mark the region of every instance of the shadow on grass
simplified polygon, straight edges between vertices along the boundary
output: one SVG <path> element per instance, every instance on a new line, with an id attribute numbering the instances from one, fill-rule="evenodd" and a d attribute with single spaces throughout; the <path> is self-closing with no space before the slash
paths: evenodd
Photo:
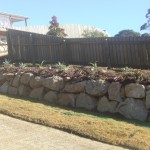
<path id="1" fill-rule="evenodd" d="M 63 115 L 76 116 L 83 117 L 99 119 L 112 119 L 118 121 L 124 122 L 138 126 L 143 127 L 150 129 L 150 124 L 149 122 L 145 122 L 139 121 L 132 119 L 133 120 L 127 119 L 123 116 L 118 113 L 113 114 L 111 113 L 100 113 L 95 110 L 96 111 L 89 111 L 88 109 L 88 111 L 84 109 L 76 108 L 71 107 L 61 106 L 57 104 L 53 104 L 47 101 L 43 100 L 43 101 L 41 100 L 29 98 L 14 96 L 7 95 L 9 97 L 12 98 L 18 99 L 22 101 L 28 101 L 33 103 L 42 104 L 46 106 L 49 106 L 55 109 L 53 111 L 57 112 L 61 111 L 58 109 L 62 109 L 65 111 L 60 113 Z M 2 94 L 0 94 L 5 96 L 6 96 L 6 95 Z M 48 109 L 51 110 L 53 109 Z"/>

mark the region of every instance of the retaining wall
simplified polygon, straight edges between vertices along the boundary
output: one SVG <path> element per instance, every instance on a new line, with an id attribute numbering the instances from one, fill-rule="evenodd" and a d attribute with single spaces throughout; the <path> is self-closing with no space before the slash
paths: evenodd
<path id="1" fill-rule="evenodd" d="M 119 113 L 127 118 L 134 119 L 142 121 L 150 121 L 149 111 L 150 109 L 150 85 L 146 86 L 140 84 L 132 83 L 128 84 L 124 86 L 118 82 L 114 82 L 110 83 L 106 81 L 102 80 L 88 80 L 80 82 L 71 82 L 69 78 L 63 78 L 56 76 L 45 78 L 39 76 L 35 76 L 31 73 L 21 73 L 19 74 L 5 73 L 0 75 L 0 92 L 4 94 L 13 95 L 17 95 L 21 97 L 27 97 L 48 101 L 51 103 L 55 103 L 60 105 L 73 107 L 86 109 L 90 111 L 97 111 L 101 113 L 106 112 L 115 113 Z"/>

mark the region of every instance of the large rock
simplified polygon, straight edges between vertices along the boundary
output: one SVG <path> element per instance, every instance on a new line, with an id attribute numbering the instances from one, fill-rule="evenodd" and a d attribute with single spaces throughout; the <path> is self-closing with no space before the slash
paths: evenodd
<path id="1" fill-rule="evenodd" d="M 95 80 L 97 81 L 93 80 L 91 80 L 87 82 L 86 89 L 86 93 L 87 93 L 94 96 L 103 96 L 107 93 L 109 85 L 110 85 L 110 83 L 106 81 L 102 80 Z"/>
<path id="2" fill-rule="evenodd" d="M 16 75 L 13 80 L 12 82 L 12 86 L 15 87 L 19 87 L 20 81 L 20 75 Z"/>
<path id="3" fill-rule="evenodd" d="M 133 83 L 131 83 L 125 86 L 125 91 L 126 97 L 133 98 L 145 98 L 145 89 L 144 85 Z"/>
<path id="4" fill-rule="evenodd" d="M 43 86 L 55 91 L 59 91 L 64 88 L 65 84 L 64 80 L 62 80 L 64 79 L 58 76 L 52 76 L 54 77 L 50 77 L 43 79 L 42 83 L 43 85 Z"/>
<path id="5" fill-rule="evenodd" d="M 58 100 L 58 104 L 65 106 L 68 106 L 75 107 L 75 105 L 76 95 L 74 94 L 61 93 L 60 95 L 59 93 Z"/>
<path id="6" fill-rule="evenodd" d="M 4 83 L 3 84 L 0 88 L 0 92 L 4 94 L 6 94 L 8 92 L 9 82 L 7 81 Z"/>
<path id="7" fill-rule="evenodd" d="M 150 85 L 147 85 L 146 88 L 147 92 L 148 91 L 150 90 Z"/>
<path id="8" fill-rule="evenodd" d="M 6 82 L 5 76 L 1 73 L 0 74 L 0 86 L 5 82 Z"/>
<path id="9" fill-rule="evenodd" d="M 121 101 L 121 84 L 118 82 L 112 82 L 109 87 L 108 90 L 109 99 L 112 100 Z"/>
<path id="10" fill-rule="evenodd" d="M 125 94 L 125 89 L 126 88 L 122 87 L 121 86 L 120 93 L 121 98 L 125 98 L 126 97 Z"/>
<path id="11" fill-rule="evenodd" d="M 19 96 L 23 96 L 28 97 L 31 91 L 31 88 L 28 86 L 24 86 L 26 85 L 21 84 L 18 89 Z"/>
<path id="12" fill-rule="evenodd" d="M 21 77 L 20 82 L 22 83 L 20 84 L 28 85 L 31 78 L 31 77 L 35 76 L 31 73 L 24 73 Z"/>
<path id="13" fill-rule="evenodd" d="M 51 103 L 57 103 L 58 97 L 58 96 L 57 92 L 51 91 L 47 92 L 44 96 L 44 100 L 49 101 Z"/>
<path id="14" fill-rule="evenodd" d="M 44 88 L 45 87 L 39 87 L 41 88 L 36 88 L 32 90 L 29 96 L 30 97 L 32 98 L 41 100 L 43 98 Z"/>
<path id="15" fill-rule="evenodd" d="M 85 91 L 86 81 L 83 81 L 81 82 L 70 84 L 69 83 L 65 85 L 65 87 L 63 91 L 65 92 L 72 93 L 80 93 Z"/>
<path id="16" fill-rule="evenodd" d="M 17 95 L 18 93 L 18 91 L 16 87 L 9 86 L 8 89 L 8 94 L 11 95 Z"/>
<path id="17" fill-rule="evenodd" d="M 149 109 L 150 107 L 150 90 L 146 92 L 146 108 Z"/>
<path id="18" fill-rule="evenodd" d="M 42 86 L 42 78 L 38 76 L 34 77 L 33 76 L 30 80 L 29 84 L 31 88 L 38 88 Z"/>
<path id="19" fill-rule="evenodd" d="M 101 98 L 99 98 L 99 99 L 97 107 L 97 110 L 100 112 L 108 112 L 115 113 L 116 111 L 116 107 L 118 103 L 117 101 L 109 101 L 107 97 L 105 96 Z"/>
<path id="20" fill-rule="evenodd" d="M 149 123 L 150 121 L 150 114 L 147 120 Z"/>
<path id="21" fill-rule="evenodd" d="M 141 121 L 145 121 L 147 119 L 148 111 L 146 108 L 145 103 L 143 101 L 136 99 L 136 100 L 132 98 L 127 98 L 125 101 L 119 104 L 117 109 L 119 113 L 126 117 L 127 118 L 132 119 L 136 119 Z"/>
<path id="22" fill-rule="evenodd" d="M 15 75 L 12 73 L 5 73 L 2 75 L 4 75 L 6 80 L 8 81 L 12 81 L 12 79 L 13 79 Z"/>
<path id="23" fill-rule="evenodd" d="M 84 108 L 88 110 L 92 110 L 96 108 L 97 104 L 97 99 L 93 97 L 88 95 L 89 94 L 81 93 L 77 96 L 76 103 L 76 107 L 80 108 Z"/>

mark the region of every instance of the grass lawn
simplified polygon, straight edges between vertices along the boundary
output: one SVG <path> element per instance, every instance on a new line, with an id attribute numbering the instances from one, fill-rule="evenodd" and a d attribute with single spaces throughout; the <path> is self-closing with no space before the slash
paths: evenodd
<path id="1" fill-rule="evenodd" d="M 137 121 L 133 121 L 118 117 L 96 113 L 89 113 L 88 111 L 84 111 L 79 109 L 69 109 L 65 107 L 59 107 L 55 105 L 50 105 L 48 102 L 22 98 L 22 99 L 15 97 L 11 97 L 3 95 L 0 95 L 0 113 L 28 121 L 44 125 L 52 127 L 59 129 L 85 137 L 93 139 L 99 141 L 115 145 L 126 147 L 133 149 L 150 150 L 150 123 L 144 123 Z"/>

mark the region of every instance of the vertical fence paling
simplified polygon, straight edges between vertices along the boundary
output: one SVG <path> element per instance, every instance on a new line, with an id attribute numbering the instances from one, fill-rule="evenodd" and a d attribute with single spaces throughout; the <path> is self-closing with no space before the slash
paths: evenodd
<path id="1" fill-rule="evenodd" d="M 13 61 L 26 62 L 30 62 L 34 63 L 37 62 L 41 62 L 44 60 L 50 63 L 64 62 L 70 64 L 81 64 L 86 65 L 92 62 L 97 62 L 100 66 L 122 67 L 126 67 L 124 66 L 143 68 L 150 67 L 150 37 L 140 37 L 118 38 L 114 37 L 100 38 L 73 38 L 67 39 L 44 35 L 22 31 L 12 30 L 11 29 L 7 31 L 8 52 L 10 59 Z"/>

